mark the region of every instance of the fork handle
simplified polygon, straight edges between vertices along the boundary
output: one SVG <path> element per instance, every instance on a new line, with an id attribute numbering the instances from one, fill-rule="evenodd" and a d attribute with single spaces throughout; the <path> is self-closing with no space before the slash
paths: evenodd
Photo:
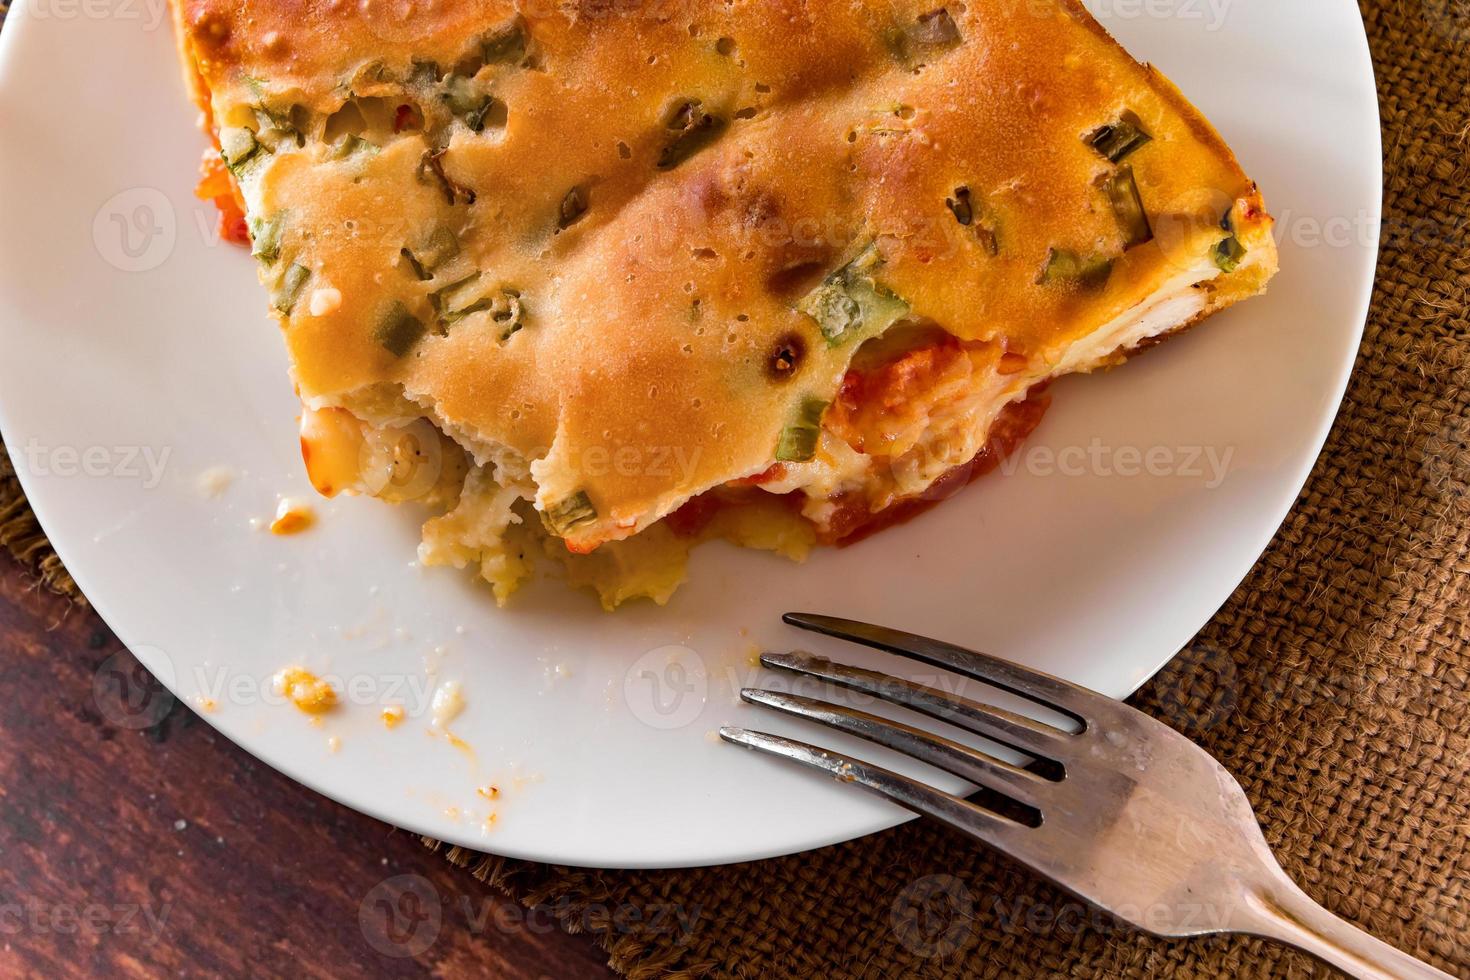
<path id="1" fill-rule="evenodd" d="M 1270 889 L 1256 890 L 1248 896 L 1249 922 L 1245 931 L 1295 947 L 1320 959 L 1349 976 L 1366 980 L 1455 980 L 1451 976 L 1374 937 L 1323 908 L 1283 875 Z"/>

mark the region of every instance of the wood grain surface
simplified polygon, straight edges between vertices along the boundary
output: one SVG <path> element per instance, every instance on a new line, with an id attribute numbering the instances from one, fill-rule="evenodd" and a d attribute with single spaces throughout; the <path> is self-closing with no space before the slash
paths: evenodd
<path id="1" fill-rule="evenodd" d="M 416 837 L 329 801 L 249 757 L 152 682 L 96 615 L 36 588 L 16 563 L 0 555 L 0 977 L 423 977 L 568 978 L 613 976 L 591 938 L 566 934 L 547 910 L 524 910 L 424 848 Z"/>

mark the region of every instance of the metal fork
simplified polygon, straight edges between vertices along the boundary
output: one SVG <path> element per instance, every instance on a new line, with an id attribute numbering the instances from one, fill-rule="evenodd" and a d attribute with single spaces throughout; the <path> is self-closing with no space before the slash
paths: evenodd
<path id="1" fill-rule="evenodd" d="M 1205 751 L 1171 728 L 1135 709 L 1069 682 L 995 657 L 896 630 L 820 615 L 786 614 L 789 625 L 873 647 L 1003 689 L 1076 720 L 1077 732 L 1042 723 L 1014 712 L 900 678 L 803 653 L 764 654 L 761 662 L 900 705 L 1018 750 L 1038 763 L 1022 767 L 942 736 L 841 705 L 770 690 L 744 689 L 741 698 L 887 746 L 1021 804 L 1014 815 L 953 795 L 873 764 L 776 735 L 730 727 L 719 730 L 725 740 L 811 766 L 948 825 L 1014 858 L 1079 898 L 1146 932 L 1167 938 L 1238 932 L 1284 943 L 1310 953 L 1351 976 L 1366 978 L 1445 978 L 1450 976 L 1378 940 L 1320 907 L 1285 875 L 1270 851 L 1248 800 L 1235 778 Z"/>

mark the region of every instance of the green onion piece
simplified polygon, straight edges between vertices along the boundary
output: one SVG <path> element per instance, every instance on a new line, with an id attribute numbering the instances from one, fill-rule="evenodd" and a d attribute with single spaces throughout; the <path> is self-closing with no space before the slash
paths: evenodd
<path id="1" fill-rule="evenodd" d="M 415 276 L 419 281 L 426 281 L 433 278 L 432 273 L 427 270 L 424 265 L 407 247 L 400 249 L 400 254 L 407 262 L 412 269 Z"/>
<path id="2" fill-rule="evenodd" d="M 880 252 L 875 243 L 869 243 L 855 259 L 829 275 L 815 289 L 796 304 L 796 308 L 814 319 L 830 345 L 835 346 L 862 334 L 875 335 L 882 332 L 909 312 L 909 304 L 876 281 L 874 274 L 883 264 Z"/>
<path id="3" fill-rule="evenodd" d="M 553 534 L 563 537 L 576 527 L 595 522 L 598 516 L 596 509 L 585 491 L 579 490 L 556 504 L 550 506 L 543 513 L 543 522 Z"/>
<path id="4" fill-rule="evenodd" d="M 1072 251 L 1053 248 L 1049 252 L 1046 265 L 1038 282 L 1043 283 L 1075 283 L 1088 288 L 1095 288 L 1104 284 L 1112 273 L 1114 259 L 1094 255 L 1083 257 Z"/>
<path id="5" fill-rule="evenodd" d="M 775 453 L 775 460 L 785 462 L 803 462 L 814 458 L 819 439 L 821 419 L 829 403 L 812 395 L 803 398 L 794 421 L 783 429 L 779 437 Z"/>
<path id="6" fill-rule="evenodd" d="M 919 15 L 914 24 L 905 31 L 906 37 L 913 46 L 932 49 L 952 47 L 961 41 L 961 36 L 957 26 L 945 8 L 939 8 Z"/>
<path id="7" fill-rule="evenodd" d="M 448 284 L 429 294 L 430 303 L 446 322 L 453 322 L 449 318 L 452 313 L 454 319 L 458 319 L 474 311 L 468 308 L 475 302 L 477 293 L 467 288 L 478 282 L 481 274 L 477 271 Z"/>
<path id="8" fill-rule="evenodd" d="M 1229 234 L 1215 247 L 1212 257 L 1217 267 L 1226 274 L 1233 273 L 1248 252 L 1235 234 L 1231 212 L 1227 211 L 1220 225 Z"/>
<path id="9" fill-rule="evenodd" d="M 714 141 L 726 129 L 727 121 L 704 110 L 701 100 L 683 100 L 673 108 L 666 119 L 664 126 L 674 134 L 661 151 L 656 164 L 659 171 L 672 169 L 691 157 Z"/>
<path id="10" fill-rule="evenodd" d="M 527 34 L 524 22 L 517 16 L 510 24 L 499 29 L 486 37 L 483 42 L 481 52 L 485 64 L 508 63 L 516 63 L 524 58 L 527 48 Z"/>
<path id="11" fill-rule="evenodd" d="M 221 135 L 221 155 L 228 169 L 238 176 L 244 164 L 257 155 L 261 147 L 253 132 L 246 128 L 225 129 Z"/>
<path id="12" fill-rule="evenodd" d="M 971 202 L 969 188 L 961 186 L 955 189 L 953 197 L 946 199 L 946 206 L 952 213 L 959 224 L 967 227 L 971 225 L 973 220 L 973 206 Z"/>
<path id="13" fill-rule="evenodd" d="M 299 264 L 293 263 L 287 268 L 273 297 L 273 305 L 279 312 L 290 315 L 310 275 L 310 270 Z"/>
<path id="14" fill-rule="evenodd" d="M 451 74 L 444 78 L 444 90 L 441 94 L 441 99 L 445 102 L 452 113 L 463 121 L 475 133 L 483 131 L 488 115 L 495 104 L 495 99 L 488 94 L 477 91 L 470 78 L 459 74 Z"/>
<path id="15" fill-rule="evenodd" d="M 524 312 L 519 291 L 509 288 L 502 288 L 501 293 L 491 308 L 491 319 L 501 328 L 500 341 L 503 342 L 523 327 Z"/>
<path id="16" fill-rule="evenodd" d="M 419 340 L 425 331 L 425 325 L 411 314 L 401 302 L 396 301 L 374 328 L 374 338 L 379 344 L 396 357 L 402 357 L 408 353 Z"/>
<path id="17" fill-rule="evenodd" d="M 427 270 L 434 270 L 459 252 L 459 243 L 456 235 L 447 228 L 441 226 L 435 229 L 424 244 L 414 251 Z"/>
<path id="18" fill-rule="evenodd" d="M 919 15 L 913 23 L 890 30 L 885 37 L 886 44 L 892 56 L 912 66 L 927 55 L 950 49 L 962 42 L 962 37 L 953 19 L 945 8 L 939 8 Z"/>
<path id="19" fill-rule="evenodd" d="M 997 256 L 999 252 L 999 241 L 996 229 L 986 224 L 975 225 L 975 233 L 981 245 L 990 256 Z"/>
<path id="20" fill-rule="evenodd" d="M 1123 234 L 1125 249 L 1149 242 L 1154 236 L 1131 166 L 1123 165 L 1106 181 L 1104 186 L 1119 226 Z"/>
<path id="21" fill-rule="evenodd" d="M 588 194 L 582 187 L 573 187 L 566 194 L 560 204 L 558 214 L 558 228 L 563 230 L 576 222 L 586 213 L 588 206 Z"/>
<path id="22" fill-rule="evenodd" d="M 297 106 L 290 107 L 283 111 L 272 108 L 264 103 L 254 106 L 254 114 L 260 131 L 259 135 L 269 135 L 271 143 L 277 143 L 283 139 L 290 139 L 300 145 L 305 144 L 300 129 L 296 124 Z M 304 110 L 301 110 L 300 115 L 304 115 Z"/>
<path id="23" fill-rule="evenodd" d="M 971 228 L 982 248 L 991 256 L 996 256 L 1000 251 L 995 219 L 983 205 L 977 208 L 968 187 L 962 186 L 955 189 L 952 197 L 946 198 L 945 204 L 961 226 Z"/>
<path id="24" fill-rule="evenodd" d="M 409 79 L 410 83 L 420 85 L 429 85 L 437 83 L 442 76 L 437 62 L 430 60 L 413 59 Z"/>
<path id="25" fill-rule="evenodd" d="M 250 218 L 249 229 L 252 246 L 251 254 L 260 261 L 268 265 L 275 262 L 280 256 L 281 237 L 284 225 L 285 212 L 279 212 L 268 219 Z"/>
<path id="26" fill-rule="evenodd" d="M 416 170 L 416 177 L 419 181 L 427 184 L 432 180 L 437 182 L 447 201 L 451 206 L 457 203 L 461 197 L 467 205 L 474 204 L 477 198 L 475 191 L 460 184 L 450 178 L 444 169 L 442 161 L 448 149 L 440 150 L 429 150 L 424 153 Z"/>
<path id="27" fill-rule="evenodd" d="M 353 157 L 359 154 L 374 155 L 380 150 L 376 145 L 357 135 L 349 133 L 344 136 L 332 147 L 331 159 L 343 159 Z"/>
<path id="28" fill-rule="evenodd" d="M 1113 163 L 1118 163 L 1147 143 L 1153 138 L 1143 127 L 1142 122 L 1132 112 L 1124 111 L 1118 121 L 1101 127 L 1087 137 L 1087 143 Z"/>

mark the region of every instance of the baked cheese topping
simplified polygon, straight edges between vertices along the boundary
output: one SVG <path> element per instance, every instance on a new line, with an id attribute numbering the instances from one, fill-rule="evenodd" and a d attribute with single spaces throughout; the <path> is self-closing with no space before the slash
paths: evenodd
<path id="1" fill-rule="evenodd" d="M 1160 74 L 1132 60 L 1074 0 L 971 0 L 963 4 L 814 0 L 510 3 L 175 0 L 182 51 L 246 215 L 254 254 L 283 331 L 304 406 L 303 445 L 317 489 L 429 500 L 447 512 L 425 530 L 428 560 L 481 565 L 492 582 L 512 583 L 528 573 L 527 523 L 533 521 L 578 554 L 645 533 L 698 497 L 740 486 L 801 497 L 796 508 L 823 538 L 834 497 L 858 494 L 873 514 L 918 495 L 982 449 L 997 418 L 1050 377 L 1116 362 L 1130 348 L 1262 290 L 1276 264 L 1263 202 L 1217 134 Z M 886 402 L 854 403 L 859 388 Z"/>

